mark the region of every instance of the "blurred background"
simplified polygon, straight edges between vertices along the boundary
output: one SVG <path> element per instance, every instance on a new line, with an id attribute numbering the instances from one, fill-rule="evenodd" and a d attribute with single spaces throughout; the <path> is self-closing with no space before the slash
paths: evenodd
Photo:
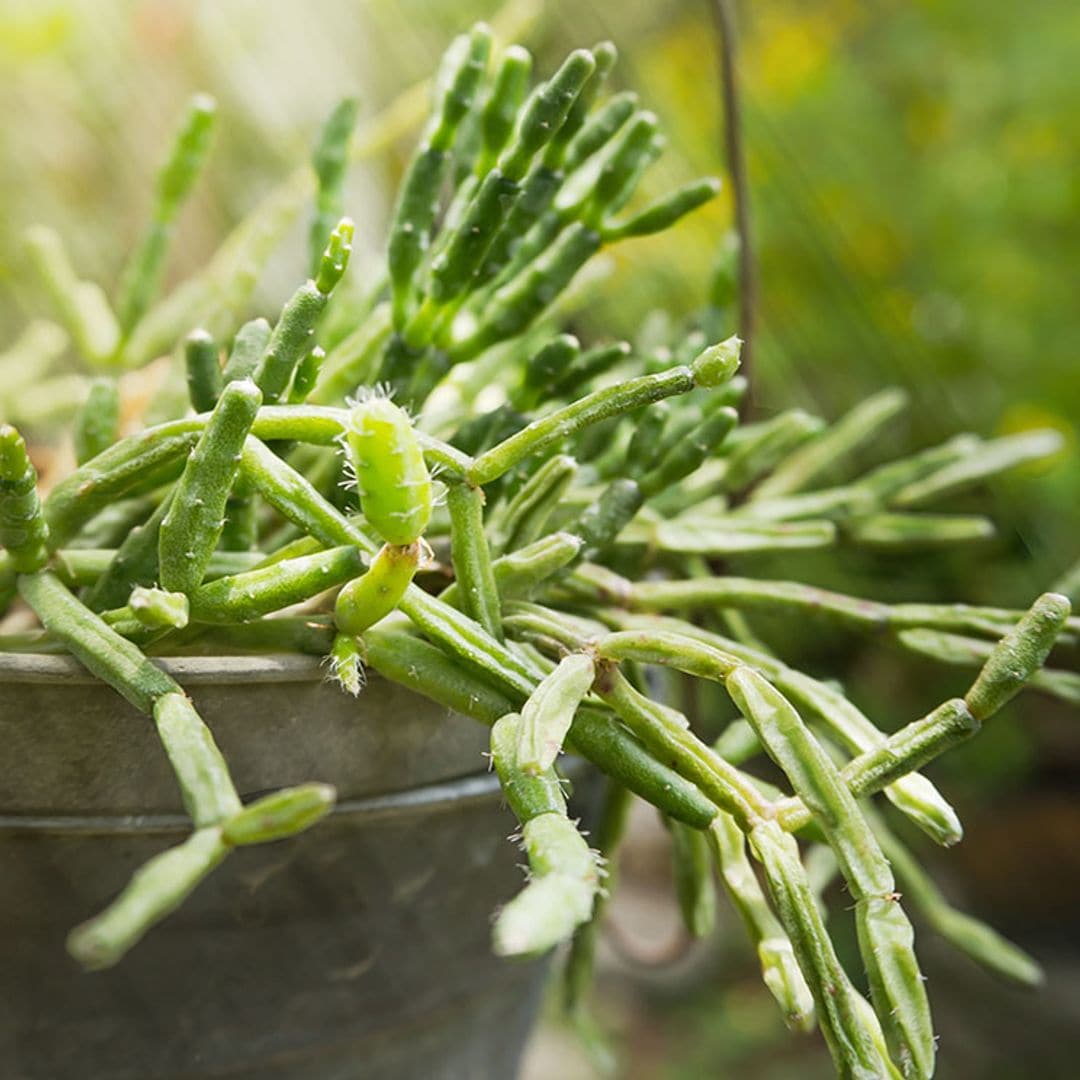
<path id="1" fill-rule="evenodd" d="M 833 417 L 882 385 L 905 386 L 914 402 L 879 453 L 937 442 L 959 429 L 992 435 L 1051 425 L 1066 434 L 1066 449 L 1051 463 L 1015 471 L 971 500 L 1000 523 L 998 539 L 956 555 L 856 556 L 747 561 L 745 572 L 797 578 L 881 596 L 1025 605 L 1079 555 L 1080 279 L 1080 6 L 1073 0 L 863 0 L 760 0 L 738 6 L 743 118 L 761 296 L 754 380 L 755 407 L 763 417 L 797 404 Z M 360 252 L 373 262 L 382 250 L 387 209 L 422 113 L 423 96 L 411 93 L 454 34 L 478 16 L 513 31 L 547 72 L 569 48 L 610 37 L 622 54 L 613 83 L 634 90 L 659 114 L 670 143 L 644 193 L 725 167 L 714 20 L 707 0 L 553 0 L 497 5 L 486 0 L 82 0 L 0 0 L 0 355 L 49 307 L 26 266 L 21 234 L 39 221 L 60 230 L 79 274 L 110 290 L 148 212 L 154 175 L 187 97 L 203 89 L 218 99 L 221 117 L 211 164 L 183 214 L 168 277 L 175 284 L 201 266 L 228 232 L 306 158 L 320 122 L 342 96 L 358 96 L 371 150 L 352 168 L 347 209 L 359 224 Z M 934 771 L 967 822 L 967 840 L 944 859 L 914 842 L 954 898 L 1019 941 L 1048 966 L 1049 985 L 1039 996 L 1005 988 L 925 935 L 920 938 L 938 1016 L 943 1077 L 1075 1077 L 1080 1046 L 1080 746 L 1076 715 L 1054 700 L 1027 695 L 974 742 L 940 762 Z M 624 884 L 604 953 L 597 1011 L 622 1077 L 810 1077 L 831 1075 L 823 1050 L 785 1033 L 730 913 L 715 940 L 686 949 L 669 899 L 666 835 L 646 814 L 623 866 Z M 733 215 L 729 184 L 720 199 L 669 233 L 621 246 L 573 327 L 583 338 L 636 334 L 651 308 L 679 317 L 702 306 Z M 804 664 L 834 673 L 890 729 L 964 688 L 964 674 L 825 633 L 802 647 Z M 552 1015 L 525 1064 L 529 1080 L 598 1076 L 597 1062 Z M 252 299 L 252 311 L 274 311 L 304 270 L 303 220 L 277 243 Z M 21 420 L 46 442 L 64 397 L 35 403 L 30 388 Z"/>

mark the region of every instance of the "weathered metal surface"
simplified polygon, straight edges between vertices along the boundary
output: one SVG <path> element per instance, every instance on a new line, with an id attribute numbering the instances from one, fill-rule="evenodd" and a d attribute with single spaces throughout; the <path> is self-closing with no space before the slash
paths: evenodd
<path id="1" fill-rule="evenodd" d="M 194 895 L 111 971 L 84 975 L 63 951 L 65 932 L 105 904 L 143 861 L 187 833 L 170 778 L 149 722 L 65 663 L 18 665 L 8 656 L 0 670 L 0 732 L 6 748 L 0 802 L 0 948 L 0 1058 L 5 1076 L 30 1080 L 148 1080 L 160 1077 L 248 1077 L 269 1080 L 513 1078 L 542 984 L 543 964 L 499 961 L 490 949 L 490 913 L 521 885 L 516 848 L 506 840 L 514 825 L 480 756 L 487 731 L 382 681 L 374 681 L 355 702 L 322 682 L 317 669 L 285 659 L 260 672 L 251 661 L 187 661 L 179 675 L 220 740 L 244 794 L 308 779 L 338 783 L 343 801 L 332 816 L 299 838 L 235 852 Z"/>

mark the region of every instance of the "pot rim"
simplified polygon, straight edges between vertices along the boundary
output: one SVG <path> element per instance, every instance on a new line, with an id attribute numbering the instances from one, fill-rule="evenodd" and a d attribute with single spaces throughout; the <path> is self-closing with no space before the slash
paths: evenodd
<path id="1" fill-rule="evenodd" d="M 150 661 L 186 685 L 229 684 L 252 682 L 318 682 L 326 678 L 327 671 L 321 658 L 301 654 L 281 653 L 245 655 L 150 657 Z M 40 683 L 101 684 L 101 680 L 73 657 L 60 655 L 0 652 L 0 683 Z"/>
<path id="2" fill-rule="evenodd" d="M 490 800 L 502 793 L 499 782 L 493 771 L 473 774 L 387 793 L 342 800 L 334 804 L 330 816 L 337 818 L 363 816 L 367 821 L 428 813 L 450 806 L 465 806 Z M 13 834 L 38 833 L 92 835 L 122 834 L 133 835 L 191 833 L 193 824 L 187 815 L 178 813 L 94 813 L 83 814 L 0 814 L 0 838 Z M 570 779 L 578 779 L 586 768 L 580 759 L 567 758 L 564 770 Z M 264 792 L 245 797 L 250 801 Z"/>

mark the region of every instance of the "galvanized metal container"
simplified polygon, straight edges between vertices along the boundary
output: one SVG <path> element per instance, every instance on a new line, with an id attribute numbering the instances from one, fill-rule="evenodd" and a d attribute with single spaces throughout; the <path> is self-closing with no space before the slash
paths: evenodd
<path id="1" fill-rule="evenodd" d="M 66 931 L 106 905 L 145 859 L 180 840 L 189 831 L 169 769 L 150 722 L 68 658 L 0 655 L 0 868 L 0 1073 L 11 1080 L 148 1080 L 166 1077 L 247 1077 L 268 1080 L 512 1078 L 540 996 L 543 964 L 501 962 L 490 949 L 490 913 L 520 886 L 519 856 L 506 838 L 514 826 L 483 759 L 486 729 L 377 678 L 354 700 L 325 683 L 318 663 L 301 657 L 190 658 L 162 663 L 185 686 L 216 735 L 243 796 L 312 779 L 336 784 L 340 803 L 330 818 L 299 838 L 235 852 L 190 899 L 109 972 L 83 974 L 63 950 Z"/>

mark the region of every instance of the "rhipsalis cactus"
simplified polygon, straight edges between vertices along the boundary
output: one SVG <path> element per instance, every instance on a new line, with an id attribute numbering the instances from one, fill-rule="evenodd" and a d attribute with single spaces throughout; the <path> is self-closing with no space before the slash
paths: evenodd
<path id="1" fill-rule="evenodd" d="M 196 97 L 160 176 L 153 219 L 110 306 L 100 289 L 78 279 L 54 233 L 35 231 L 30 246 L 61 321 L 91 368 L 134 366 L 173 346 L 187 373 L 191 409 L 121 438 L 122 390 L 113 373 L 94 383 L 74 431 L 80 464 L 40 499 L 30 452 L 12 425 L 0 427 L 0 604 L 19 596 L 39 618 L 40 632 L 0 635 L 0 647 L 65 650 L 154 720 L 193 824 L 190 839 L 144 866 L 108 909 L 71 933 L 69 949 L 88 968 L 114 964 L 238 845 L 281 839 L 330 812 L 334 791 L 315 782 L 242 806 L 221 753 L 181 687 L 146 658 L 198 646 L 240 651 L 286 647 L 324 655 L 345 691 L 361 693 L 368 669 L 492 726 L 493 763 L 521 828 L 531 879 L 495 919 L 494 947 L 504 955 L 538 953 L 572 938 L 567 997 L 580 1012 L 608 875 L 633 795 L 655 804 L 673 831 L 681 906 L 694 933 L 708 933 L 715 903 L 709 858 L 757 950 L 764 980 L 793 1029 L 819 1027 L 843 1077 L 930 1077 L 936 1041 L 907 911 L 985 965 L 1020 981 L 1037 981 L 1037 966 L 988 928 L 952 909 L 868 801 L 878 792 L 936 843 L 955 844 L 963 828 L 944 795 L 917 770 L 979 729 L 1023 684 L 1077 703 L 1080 675 L 1042 664 L 1056 647 L 1080 642 L 1067 597 L 1047 593 L 1026 612 L 955 604 L 891 604 L 755 575 L 739 556 L 811 548 L 932 548 L 985 538 L 992 524 L 949 509 L 951 496 L 1021 462 L 1054 453 L 1058 436 L 1040 431 L 987 441 L 969 434 L 887 464 L 871 464 L 869 449 L 905 405 L 904 394 L 886 389 L 832 424 L 798 410 L 740 424 L 739 338 L 710 343 L 695 329 L 659 353 L 612 341 L 587 347 L 559 329 L 577 272 L 604 247 L 673 226 L 717 191 L 717 180 L 693 181 L 641 208 L 625 210 L 662 145 L 657 117 L 604 85 L 616 55 L 608 43 L 577 51 L 529 93 L 532 60 L 521 47 L 500 48 L 482 25 L 454 42 L 434 83 L 431 119 L 406 170 L 388 228 L 387 271 L 365 299 L 334 289 L 347 270 L 353 225 L 341 215 L 356 104 L 343 102 L 316 141 L 309 274 L 272 323 L 235 317 L 266 247 L 289 214 L 285 197 L 231 237 L 206 274 L 155 305 L 167 242 L 207 152 L 213 104 Z M 888 735 L 834 684 L 801 672 L 755 638 L 756 613 L 884 639 L 978 671 L 969 692 Z M 859 994 L 864 972 L 845 972 L 830 939 L 800 840 L 812 841 L 844 878 L 871 1001 Z M 569 814 L 557 770 L 562 751 L 583 755 L 612 779 L 595 851 Z M 673 703 L 645 691 L 706 682 L 743 716 L 712 746 Z M 787 791 L 768 786 L 752 769 L 763 754 L 787 777 Z M 59 347 L 39 326 L 23 347 Z"/>

